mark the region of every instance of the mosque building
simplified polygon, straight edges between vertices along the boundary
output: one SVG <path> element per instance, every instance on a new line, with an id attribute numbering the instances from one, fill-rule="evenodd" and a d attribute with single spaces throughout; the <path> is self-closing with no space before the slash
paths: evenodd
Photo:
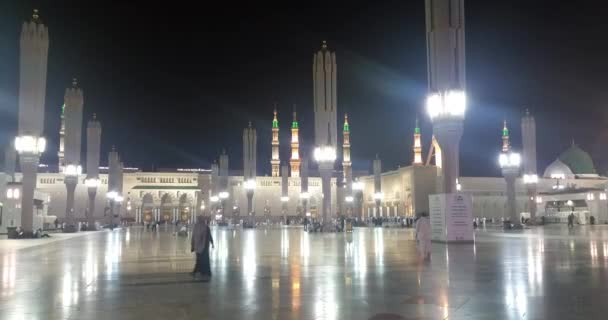
<path id="1" fill-rule="evenodd" d="M 374 174 L 355 175 L 352 169 L 351 148 L 357 148 L 357 141 L 351 141 L 351 133 L 357 126 L 345 114 L 339 127 L 337 111 L 337 72 L 336 55 L 324 41 L 320 50 L 314 54 L 313 67 L 315 146 L 325 162 L 322 170 L 316 170 L 312 154 L 304 154 L 300 148 L 300 136 L 314 133 L 302 132 L 294 105 L 291 124 L 284 126 L 278 121 L 279 111 L 275 105 L 267 130 L 272 132 L 271 150 L 269 175 L 262 175 L 257 172 L 257 132 L 250 124 L 243 130 L 243 171 L 229 171 L 229 154 L 219 154 L 219 163 L 207 168 L 179 168 L 149 173 L 124 166 L 117 151 L 113 149 L 108 156 L 108 167 L 99 167 L 99 147 L 103 124 L 93 117 L 87 124 L 87 162 L 79 160 L 85 91 L 74 84 L 66 90 L 65 103 L 61 108 L 61 121 L 58 172 L 44 172 L 42 164 L 34 176 L 35 188 L 33 196 L 33 229 L 41 228 L 55 220 L 91 221 L 108 222 L 111 216 L 138 223 L 183 221 L 191 223 L 199 213 L 221 221 L 230 220 L 283 221 L 307 216 L 320 219 L 325 208 L 328 219 L 343 215 L 361 219 L 373 217 L 410 217 L 429 208 L 429 195 L 440 192 L 447 173 L 441 145 L 434 136 L 425 162 L 423 158 L 422 134 L 417 119 L 412 138 L 412 158 L 409 165 L 381 173 L 381 159 L 374 160 Z M 608 223 L 607 177 L 598 175 L 590 155 L 574 144 L 545 169 L 542 176 L 536 177 L 536 137 L 534 117 L 527 112 L 522 119 L 523 159 L 523 175 L 515 182 L 517 210 L 520 216 L 543 216 L 550 221 L 564 221 L 569 212 L 574 212 L 583 224 L 593 215 L 598 223 Z M 28 186 L 25 172 L 15 172 L 16 165 L 14 147 L 8 146 L 4 169 L 0 174 L 0 233 L 22 225 L 22 199 Z M 501 177 L 470 177 L 456 176 L 456 190 L 473 196 L 473 216 L 500 219 L 506 216 L 505 178 Z M 44 70 L 22 72 L 39 72 L 30 77 L 21 77 L 21 87 L 35 80 L 36 90 L 20 90 L 19 101 L 30 99 L 31 92 L 44 95 L 46 88 L 40 84 L 40 76 L 46 82 L 46 51 L 39 51 L 36 46 L 21 45 L 21 59 L 32 56 L 31 50 L 43 55 Z M 32 20 L 24 25 L 24 35 L 30 28 L 47 30 L 37 18 L 37 12 Z M 506 121 L 500 133 L 503 149 L 510 147 L 509 130 Z M 323 194 L 323 171 L 330 172 L 328 189 L 330 194 Z M 280 146 L 279 134 L 291 134 L 289 146 Z M 290 159 L 280 159 L 280 147 L 290 147 Z M 338 150 L 338 127 L 342 129 L 342 150 Z M 36 150 L 43 151 L 45 146 L 38 142 Z M 27 159 L 20 153 L 20 163 Z M 80 163 L 87 163 L 84 171 Z M 534 188 L 529 187 L 533 179 Z"/>

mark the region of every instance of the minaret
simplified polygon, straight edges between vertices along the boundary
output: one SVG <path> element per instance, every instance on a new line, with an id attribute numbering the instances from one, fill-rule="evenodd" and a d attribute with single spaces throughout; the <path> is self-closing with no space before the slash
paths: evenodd
<path id="1" fill-rule="evenodd" d="M 61 123 L 59 135 L 60 139 L 59 140 L 58 163 L 58 172 L 63 174 L 65 166 L 65 161 L 64 157 L 65 155 L 64 151 L 65 145 L 65 111 L 65 102 L 61 107 L 61 113 L 60 117 L 61 119 Z"/>
<path id="2" fill-rule="evenodd" d="M 272 147 L 271 170 L 271 177 L 278 177 L 280 174 L 280 167 L 279 144 L 279 126 L 277 116 L 276 104 L 275 108 L 273 113 L 274 115 L 272 123 Z"/>
<path id="3" fill-rule="evenodd" d="M 88 122 L 87 129 L 87 143 L 86 164 L 87 176 L 85 182 L 87 189 L 89 198 L 88 199 L 88 205 L 86 215 L 87 221 L 89 224 L 87 230 L 92 230 L 94 227 L 95 201 L 97 190 L 100 184 L 99 175 L 100 154 L 101 132 L 101 125 L 99 121 L 98 122 L 94 113 L 93 118 Z"/>
<path id="4" fill-rule="evenodd" d="M 26 235 L 30 235 L 34 228 L 33 214 L 34 192 L 36 185 L 37 172 L 40 156 L 46 148 L 46 140 L 42 135 L 44 127 L 45 104 L 49 37 L 47 27 L 40 21 L 37 10 L 34 11 L 31 21 L 23 23 L 20 38 L 20 63 L 19 92 L 18 135 L 15 140 L 15 148 L 19 154 L 22 177 L 21 216 L 20 221 L 16 221 L 17 225 L 21 227 Z"/>
<path id="5" fill-rule="evenodd" d="M 68 224 L 72 224 L 75 212 L 74 207 L 74 198 L 76 185 L 78 184 L 79 176 L 82 172 L 82 168 L 80 162 L 81 149 L 83 110 L 83 91 L 78 87 L 77 80 L 73 78 L 72 87 L 66 89 L 64 97 L 65 113 L 64 111 L 65 129 L 65 159 L 63 175 L 65 176 L 64 181 L 67 189 L 66 212 L 66 217 Z"/>
<path id="6" fill-rule="evenodd" d="M 433 125 L 433 133 L 441 149 L 442 167 L 438 193 L 456 193 L 459 174 L 459 147 L 464 127 L 464 121 L 467 102 L 465 72 L 465 25 L 464 0 L 425 0 L 427 53 L 428 91 L 426 102 L 426 107 Z"/>
<path id="7" fill-rule="evenodd" d="M 293 119 L 291 129 L 291 157 L 290 161 L 291 173 L 291 177 L 295 178 L 300 177 L 300 168 L 299 145 L 299 125 L 297 120 L 297 116 L 294 104 Z"/>
<path id="8" fill-rule="evenodd" d="M 350 196 L 352 195 L 352 164 L 350 154 L 351 149 L 350 140 L 350 128 L 348 120 L 348 115 L 346 114 L 344 115 L 343 134 L 343 161 L 342 165 L 343 165 L 344 180 L 346 191 L 345 195 Z"/>
<path id="9" fill-rule="evenodd" d="M 523 149 L 523 179 L 526 186 L 528 198 L 528 206 L 530 210 L 530 218 L 533 223 L 536 217 L 537 205 L 536 201 L 537 193 L 537 185 L 538 181 L 536 157 L 536 131 L 535 120 L 527 108 L 525 114 L 521 121 Z"/>
<path id="10" fill-rule="evenodd" d="M 507 127 L 507 123 L 505 119 L 503 123 L 502 136 L 502 152 L 507 152 L 510 150 L 509 131 Z"/>
<path id="11" fill-rule="evenodd" d="M 414 133 L 414 141 L 413 150 L 414 154 L 413 165 L 423 165 L 422 158 L 421 134 L 418 119 L 419 118 L 416 118 L 416 121 Z"/>

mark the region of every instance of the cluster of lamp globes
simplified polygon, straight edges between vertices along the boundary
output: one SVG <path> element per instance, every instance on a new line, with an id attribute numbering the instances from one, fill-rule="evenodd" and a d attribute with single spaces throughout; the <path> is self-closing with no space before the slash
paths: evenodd
<path id="1" fill-rule="evenodd" d="M 432 120 L 440 118 L 450 118 L 463 119 L 465 114 L 466 106 L 466 93 L 462 90 L 447 90 L 449 91 L 432 93 L 427 97 L 426 104 L 427 112 Z"/>
<path id="2" fill-rule="evenodd" d="M 16 151 L 20 154 L 31 154 L 38 155 L 44 152 L 46 148 L 46 139 L 43 137 L 39 137 L 26 135 L 24 136 L 19 136 L 15 138 L 15 147 Z"/>
<path id="3" fill-rule="evenodd" d="M 121 196 L 118 192 L 114 191 L 111 191 L 106 194 L 106 196 L 107 198 L 112 200 L 116 202 L 121 202 L 124 200 L 123 196 Z"/>

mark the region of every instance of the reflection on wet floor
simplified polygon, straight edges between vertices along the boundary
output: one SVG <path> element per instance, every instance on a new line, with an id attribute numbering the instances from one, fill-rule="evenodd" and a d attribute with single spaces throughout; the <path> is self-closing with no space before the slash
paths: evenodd
<path id="1" fill-rule="evenodd" d="M 213 280 L 207 283 L 193 281 L 188 274 L 194 264 L 188 239 L 176 236 L 168 225 L 157 232 L 148 232 L 139 227 L 92 234 L 19 250 L 0 250 L 0 319 L 330 319 L 525 319 L 594 319 L 608 312 L 605 299 L 608 294 L 608 226 L 588 226 L 569 231 L 565 227 L 553 226 L 509 233 L 496 230 L 479 230 L 475 245 L 455 245 L 433 244 L 432 262 L 418 263 L 412 230 L 371 228 L 359 229 L 347 234 L 309 234 L 298 228 L 243 230 L 211 229 L 216 244 L 211 253 Z"/>

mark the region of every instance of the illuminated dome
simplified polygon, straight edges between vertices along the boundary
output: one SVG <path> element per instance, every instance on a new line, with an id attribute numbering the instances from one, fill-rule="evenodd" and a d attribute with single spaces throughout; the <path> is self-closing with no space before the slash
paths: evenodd
<path id="1" fill-rule="evenodd" d="M 565 151 L 559 156 L 559 160 L 569 167 L 572 172 L 576 175 L 597 175 L 592 159 L 589 154 L 581 149 L 577 145 L 572 144 L 570 148 Z"/>
<path id="2" fill-rule="evenodd" d="M 568 165 L 567 165 L 558 158 L 547 167 L 544 172 L 543 177 L 546 178 L 552 178 L 571 179 L 575 177 L 574 174 Z"/>

